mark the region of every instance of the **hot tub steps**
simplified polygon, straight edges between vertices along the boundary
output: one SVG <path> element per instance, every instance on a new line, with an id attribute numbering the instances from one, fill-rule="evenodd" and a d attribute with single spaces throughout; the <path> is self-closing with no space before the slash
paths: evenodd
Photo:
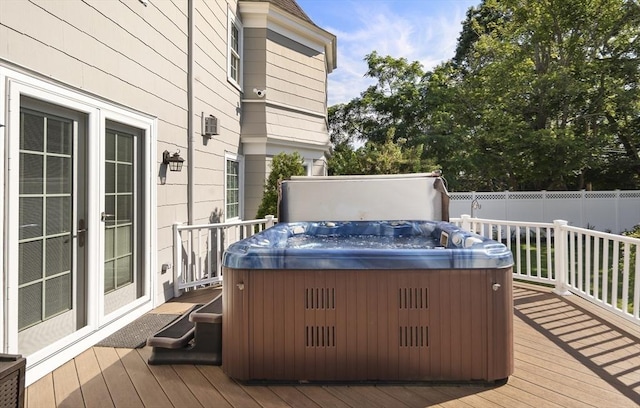
<path id="1" fill-rule="evenodd" d="M 221 365 L 222 361 L 222 293 L 207 304 L 195 305 L 176 320 L 152 336 L 147 341 L 147 345 L 152 347 L 152 353 L 147 362 L 151 365 L 172 364 L 198 364 Z"/>

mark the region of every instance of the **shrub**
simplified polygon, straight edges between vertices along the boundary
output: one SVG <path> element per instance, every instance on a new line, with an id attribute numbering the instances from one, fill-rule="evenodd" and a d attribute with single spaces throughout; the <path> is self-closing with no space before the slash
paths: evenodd
<path id="1" fill-rule="evenodd" d="M 304 175 L 305 173 L 302 163 L 302 157 L 296 152 L 289 154 L 283 152 L 274 156 L 272 160 L 271 171 L 267 179 L 264 190 L 263 197 L 256 216 L 259 220 L 267 215 L 277 215 L 277 207 L 279 183 L 283 180 L 289 179 L 292 176 Z"/>

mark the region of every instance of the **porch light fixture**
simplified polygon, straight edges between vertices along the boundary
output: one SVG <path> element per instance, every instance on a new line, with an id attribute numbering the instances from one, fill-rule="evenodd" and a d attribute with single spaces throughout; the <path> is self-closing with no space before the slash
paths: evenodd
<path id="1" fill-rule="evenodd" d="M 167 165 L 171 171 L 176 171 L 180 172 L 182 170 L 183 164 L 185 160 L 179 155 L 179 151 L 171 155 L 166 149 L 163 153 L 163 164 Z"/>

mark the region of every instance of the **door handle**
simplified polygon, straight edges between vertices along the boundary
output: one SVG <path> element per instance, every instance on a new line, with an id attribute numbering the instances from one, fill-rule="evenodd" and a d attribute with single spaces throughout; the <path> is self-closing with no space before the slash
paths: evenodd
<path id="1" fill-rule="evenodd" d="M 78 238 L 78 246 L 82 248 L 85 244 L 85 234 L 87 230 L 86 225 L 86 223 L 84 219 L 80 219 L 78 223 L 78 229 L 76 233 Z"/>
<path id="2" fill-rule="evenodd" d="M 109 218 L 114 218 L 115 216 L 115 214 L 110 214 L 103 212 L 101 214 L 101 221 L 104 222 Z"/>

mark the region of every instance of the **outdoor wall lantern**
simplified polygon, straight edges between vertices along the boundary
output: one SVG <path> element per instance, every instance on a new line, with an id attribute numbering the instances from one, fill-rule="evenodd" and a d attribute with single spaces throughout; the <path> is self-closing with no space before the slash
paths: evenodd
<path id="1" fill-rule="evenodd" d="M 176 171 L 180 172 L 182 170 L 183 164 L 185 160 L 179 155 L 179 151 L 171 155 L 166 149 L 163 153 L 163 164 L 167 165 L 171 171 Z"/>

